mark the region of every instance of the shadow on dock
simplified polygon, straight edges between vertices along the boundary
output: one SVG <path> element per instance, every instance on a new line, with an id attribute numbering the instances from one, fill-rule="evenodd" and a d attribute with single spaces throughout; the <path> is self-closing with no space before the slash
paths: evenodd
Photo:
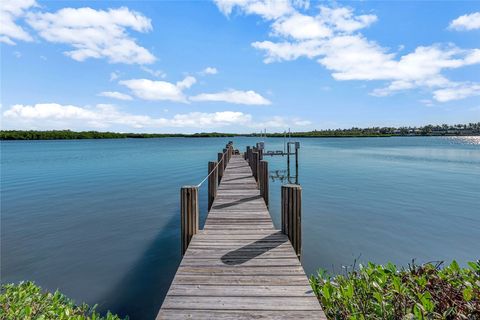
<path id="1" fill-rule="evenodd" d="M 222 262 L 227 265 L 238 265 L 242 264 L 259 256 L 275 248 L 288 241 L 288 238 L 286 237 L 279 238 L 278 236 L 283 234 L 279 231 L 249 244 L 245 246 L 230 252 L 221 257 Z"/>
<path id="2" fill-rule="evenodd" d="M 251 178 L 251 176 L 242 176 L 240 177 L 225 179 L 224 182 L 230 182 L 232 181 L 246 179 Z"/>
<path id="3" fill-rule="evenodd" d="M 263 199 L 261 195 L 259 195 L 255 196 L 242 198 L 238 200 L 231 202 L 223 204 L 215 205 L 211 208 L 216 209 L 221 209 L 237 205 L 243 203 L 256 200 L 259 199 Z"/>

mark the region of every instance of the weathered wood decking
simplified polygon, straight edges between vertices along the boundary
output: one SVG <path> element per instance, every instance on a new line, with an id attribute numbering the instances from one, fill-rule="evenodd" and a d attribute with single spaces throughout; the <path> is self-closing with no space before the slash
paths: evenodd
<path id="1" fill-rule="evenodd" d="M 247 163 L 240 155 L 234 155 L 228 164 L 203 230 L 193 236 L 156 319 L 326 319 L 320 306 L 310 287 L 303 269 L 287 237 L 274 227 L 267 208 Z"/>

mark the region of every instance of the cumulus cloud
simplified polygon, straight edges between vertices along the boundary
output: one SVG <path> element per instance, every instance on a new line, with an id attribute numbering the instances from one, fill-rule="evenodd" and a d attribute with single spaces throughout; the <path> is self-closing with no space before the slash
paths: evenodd
<path id="1" fill-rule="evenodd" d="M 278 116 L 274 116 L 254 122 L 252 115 L 236 111 L 223 111 L 207 113 L 203 112 L 193 112 L 173 115 L 172 117 L 153 117 L 148 115 L 134 114 L 123 111 L 111 104 L 99 104 L 93 107 L 87 106 L 64 105 L 55 103 L 41 103 L 32 105 L 17 104 L 12 106 L 3 112 L 4 129 L 41 129 L 45 130 L 58 129 L 86 130 L 91 129 L 108 129 L 114 127 L 120 127 L 124 130 L 136 129 L 141 130 L 149 129 L 158 131 L 168 128 L 182 128 L 203 131 L 232 126 L 236 129 L 241 128 L 275 128 L 302 127 L 310 124 L 310 122 L 299 118 L 290 119 Z"/>
<path id="2" fill-rule="evenodd" d="M 187 127 L 208 129 L 212 128 L 228 126 L 233 124 L 237 125 L 248 124 L 252 120 L 251 115 L 240 112 L 230 111 L 226 111 L 207 113 L 195 112 L 175 115 L 170 118 L 157 118 L 146 115 L 138 115 L 120 111 L 116 106 L 105 104 L 100 104 L 94 107 L 82 107 L 71 105 L 64 105 L 53 103 L 43 103 L 45 104 L 25 105 L 19 104 L 15 105 L 3 112 L 3 116 L 8 122 L 8 127 L 19 129 L 42 129 L 69 128 L 73 129 L 106 128 L 116 125 L 126 126 L 132 128 L 164 128 L 168 127 L 181 128 Z"/>
<path id="3" fill-rule="evenodd" d="M 37 6 L 36 1 L 32 0 L 2 0 L 0 7 L 0 42 L 2 42 L 10 45 L 14 45 L 16 44 L 14 40 L 28 41 L 32 41 L 33 39 L 23 28 L 16 23 L 16 20 L 21 17 L 23 17 L 28 9 Z"/>
<path id="4" fill-rule="evenodd" d="M 476 83 L 456 83 L 450 87 L 441 89 L 434 91 L 434 97 L 437 101 L 441 102 L 445 102 L 455 100 L 463 99 L 469 97 L 476 96 L 480 96 L 480 84 Z"/>
<path id="5" fill-rule="evenodd" d="M 290 1 L 286 0 L 214 0 L 214 1 L 222 13 L 228 16 L 228 15 L 232 14 L 233 10 L 236 8 L 241 12 L 248 14 L 255 14 L 259 15 L 268 20 L 278 18 L 283 16 L 294 11 Z"/>
<path id="6" fill-rule="evenodd" d="M 233 90 L 226 91 L 214 93 L 203 93 L 189 98 L 192 101 L 209 101 L 224 102 L 236 104 L 255 105 L 268 105 L 272 103 L 269 100 L 252 90 L 247 91 Z"/>
<path id="7" fill-rule="evenodd" d="M 207 67 L 201 71 L 200 74 L 203 75 L 213 75 L 218 73 L 218 70 L 214 67 Z"/>
<path id="8" fill-rule="evenodd" d="M 107 97 L 116 99 L 121 100 L 132 100 L 132 97 L 129 95 L 122 93 L 114 91 L 107 91 L 99 93 L 99 96 Z"/>
<path id="9" fill-rule="evenodd" d="M 189 89 L 197 80 L 191 76 L 186 76 L 183 80 L 176 83 L 176 84 L 165 81 L 157 81 L 146 79 L 133 79 L 120 81 L 119 83 L 129 88 L 136 97 L 146 100 L 158 100 L 156 101 L 164 100 L 178 102 L 189 103 L 183 92 L 184 89 Z"/>
<path id="10" fill-rule="evenodd" d="M 27 13 L 27 23 L 38 32 L 41 37 L 50 42 L 67 44 L 75 48 L 64 53 L 76 61 L 83 61 L 90 58 L 104 58 L 112 63 L 143 64 L 154 63 L 155 57 L 146 49 L 138 45 L 134 39 L 127 33 L 128 29 L 144 33 L 152 30 L 151 20 L 142 14 L 124 7 L 105 10 L 97 10 L 87 7 L 82 8 L 64 8 L 52 13 L 47 12 Z"/>
<path id="11" fill-rule="evenodd" d="M 331 8 L 324 6 L 320 6 L 320 13 L 318 19 L 323 22 L 335 31 L 351 33 L 358 30 L 365 28 L 369 26 L 373 23 L 377 21 L 377 16 L 372 14 L 362 15 L 354 15 L 353 9 L 346 7 Z"/>
<path id="12" fill-rule="evenodd" d="M 480 12 L 474 12 L 476 13 L 466 14 L 461 16 L 455 19 L 450 23 L 449 28 L 450 29 L 460 31 L 467 31 L 471 30 L 480 29 Z"/>
<path id="13" fill-rule="evenodd" d="M 449 92 L 453 90 L 462 92 L 469 89 L 459 89 L 468 86 L 450 81 L 443 73 L 447 70 L 454 69 L 480 63 L 480 49 L 461 49 L 452 44 L 435 44 L 418 47 L 414 50 L 401 56 L 362 35 L 360 31 L 376 22 L 378 18 L 373 14 L 355 14 L 353 8 L 320 6 L 315 15 L 304 14 L 293 5 L 276 15 L 266 16 L 251 9 L 254 0 L 239 3 L 227 1 L 227 4 L 217 1 L 220 10 L 225 14 L 230 14 L 236 6 L 246 14 L 256 14 L 271 22 L 271 35 L 277 39 L 252 42 L 252 46 L 265 53 L 264 63 L 269 63 L 295 60 L 302 57 L 315 60 L 330 72 L 333 78 L 340 81 L 354 80 L 373 81 L 386 81 L 386 86 L 373 90 L 370 95 L 385 96 L 398 92 L 418 88 L 425 88 L 432 91 L 444 89 Z M 473 26 L 474 14 L 460 20 L 467 21 L 469 26 Z M 459 99 L 472 95 L 457 94 L 451 96 Z M 265 1 L 258 1 L 260 5 L 264 5 Z"/>
<path id="14" fill-rule="evenodd" d="M 291 37 L 295 39 L 305 39 L 324 38 L 330 36 L 332 33 L 332 31 L 318 19 L 314 17 L 297 13 L 289 16 L 283 17 L 275 21 L 272 26 L 273 33 L 276 35 L 281 36 Z"/>

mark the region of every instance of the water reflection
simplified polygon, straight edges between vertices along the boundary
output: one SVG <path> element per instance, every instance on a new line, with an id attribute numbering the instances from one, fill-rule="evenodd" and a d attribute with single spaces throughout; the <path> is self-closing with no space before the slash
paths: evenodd
<path id="1" fill-rule="evenodd" d="M 292 176 L 292 174 L 290 170 L 286 169 L 281 169 L 279 170 L 270 170 L 269 172 L 269 176 L 272 182 L 276 182 L 277 181 L 282 183 L 283 184 L 287 184 L 285 183 L 292 184 L 298 184 L 299 182 L 298 168 Z"/>

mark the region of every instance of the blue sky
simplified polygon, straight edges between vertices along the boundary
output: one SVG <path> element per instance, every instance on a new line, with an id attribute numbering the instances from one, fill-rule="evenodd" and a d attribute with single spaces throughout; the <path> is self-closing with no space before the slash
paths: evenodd
<path id="1" fill-rule="evenodd" d="M 261 0 L 173 1 L 64 1 L 2 0 L 0 37 L 1 45 L 1 109 L 3 129 L 60 129 L 135 132 L 191 132 L 210 131 L 237 132 L 299 130 L 377 126 L 392 126 L 480 122 L 480 1 L 366 1 L 362 2 Z"/>

